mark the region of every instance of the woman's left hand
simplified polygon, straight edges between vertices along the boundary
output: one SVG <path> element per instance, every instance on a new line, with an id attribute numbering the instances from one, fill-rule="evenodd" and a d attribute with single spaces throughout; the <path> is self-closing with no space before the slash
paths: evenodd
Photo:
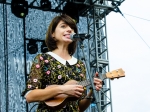
<path id="1" fill-rule="evenodd" d="M 95 88 L 98 92 L 102 87 L 102 80 L 96 77 L 98 77 L 98 72 L 95 73 L 94 82 Z"/>

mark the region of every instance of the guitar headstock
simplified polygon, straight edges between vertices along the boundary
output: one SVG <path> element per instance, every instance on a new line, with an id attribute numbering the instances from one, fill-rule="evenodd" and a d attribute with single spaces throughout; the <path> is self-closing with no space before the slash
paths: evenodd
<path id="1" fill-rule="evenodd" d="M 114 70 L 110 72 L 108 72 L 106 73 L 106 77 L 113 80 L 113 79 L 123 77 L 125 77 L 125 73 L 122 69 L 121 67 L 120 69 Z"/>

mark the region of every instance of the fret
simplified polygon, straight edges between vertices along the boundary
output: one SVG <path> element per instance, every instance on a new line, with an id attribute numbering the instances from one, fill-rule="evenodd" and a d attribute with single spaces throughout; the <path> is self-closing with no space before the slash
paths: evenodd
<path id="1" fill-rule="evenodd" d="M 89 80 L 85 80 L 80 82 L 76 83 L 79 85 L 85 86 L 84 87 L 92 84 L 91 83 Z"/>

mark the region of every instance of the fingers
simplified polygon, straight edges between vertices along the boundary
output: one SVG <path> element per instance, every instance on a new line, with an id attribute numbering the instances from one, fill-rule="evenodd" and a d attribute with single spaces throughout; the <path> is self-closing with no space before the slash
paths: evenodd
<path id="1" fill-rule="evenodd" d="M 77 85 L 75 90 L 79 92 L 84 92 L 84 90 L 83 86 Z"/>
<path id="2" fill-rule="evenodd" d="M 99 75 L 97 71 L 95 74 L 95 77 L 99 77 Z"/>
<path id="3" fill-rule="evenodd" d="M 96 72 L 95 75 L 94 81 L 95 89 L 98 91 L 101 89 L 103 84 L 101 79 L 97 78 L 98 76 L 98 72 Z"/>
<path id="4" fill-rule="evenodd" d="M 94 84 L 102 84 L 102 80 L 97 78 L 94 78 Z"/>
<path id="5" fill-rule="evenodd" d="M 101 83 L 100 85 L 96 85 L 95 87 L 98 92 L 102 87 Z"/>
<path id="6" fill-rule="evenodd" d="M 81 97 L 84 91 L 83 86 L 79 85 L 66 85 L 68 90 L 67 93 L 70 97 L 79 97 L 77 98 Z"/>
<path id="7" fill-rule="evenodd" d="M 79 97 L 78 98 L 82 96 L 82 92 L 76 91 L 75 93 L 75 97 Z"/>
<path id="8" fill-rule="evenodd" d="M 84 91 L 83 86 L 77 85 L 76 86 L 74 92 L 74 96 L 79 98 L 80 97 L 81 97 Z"/>

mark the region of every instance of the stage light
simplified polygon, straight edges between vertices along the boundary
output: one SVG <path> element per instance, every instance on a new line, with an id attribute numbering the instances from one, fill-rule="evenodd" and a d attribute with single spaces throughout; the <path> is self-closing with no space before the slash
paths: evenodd
<path id="1" fill-rule="evenodd" d="M 80 2 L 84 3 L 86 1 L 84 0 L 73 0 L 76 2 Z"/>
<path id="2" fill-rule="evenodd" d="M 11 5 L 11 12 L 16 16 L 20 18 L 22 18 L 26 17 L 27 14 L 28 16 L 28 2 L 24 0 L 12 0 Z"/>
<path id="3" fill-rule="evenodd" d="M 45 43 L 45 41 L 43 41 L 41 47 L 41 52 L 44 53 L 48 52 L 48 48 Z"/>
<path id="4" fill-rule="evenodd" d="M 27 50 L 28 50 L 30 54 L 36 54 L 38 51 L 38 45 L 36 44 L 36 40 L 30 39 L 28 44 L 27 45 Z"/>
<path id="5" fill-rule="evenodd" d="M 0 3 L 6 3 L 6 0 L 0 0 Z"/>
<path id="6" fill-rule="evenodd" d="M 77 4 L 71 2 L 67 2 L 63 8 L 63 13 L 67 14 L 68 15 L 74 19 L 77 24 L 79 21 L 79 13 L 78 9 Z"/>
<path id="7" fill-rule="evenodd" d="M 104 0 L 100 0 L 100 4 L 103 4 Z"/>
<path id="8" fill-rule="evenodd" d="M 51 9 L 51 2 L 48 0 L 41 0 L 40 3 L 41 7 L 43 11 L 47 11 Z"/>

